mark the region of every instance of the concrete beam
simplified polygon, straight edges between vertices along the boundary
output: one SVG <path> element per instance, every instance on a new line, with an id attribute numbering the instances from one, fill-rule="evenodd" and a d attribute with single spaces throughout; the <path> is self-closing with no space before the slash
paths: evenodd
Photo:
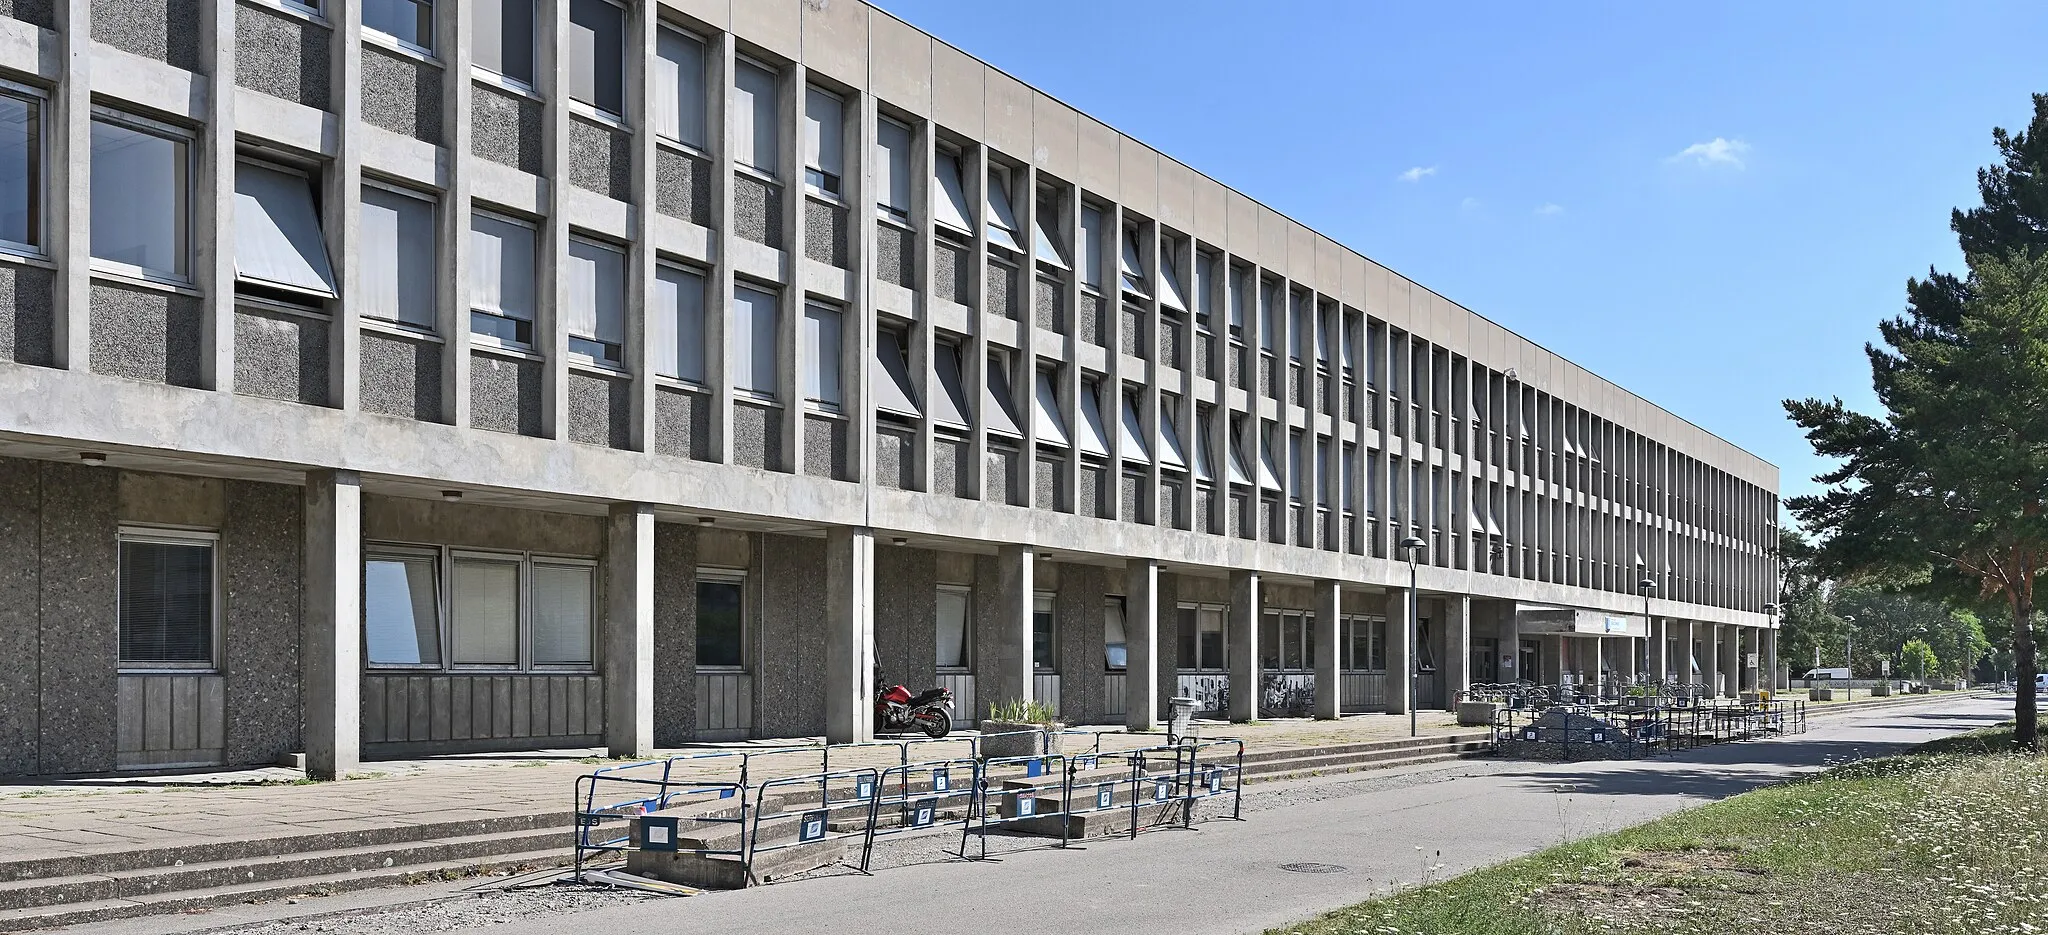
<path id="1" fill-rule="evenodd" d="M 1261 577 L 1255 572 L 1233 571 L 1230 580 L 1231 601 L 1226 625 L 1228 644 L 1229 691 L 1228 698 L 1228 718 L 1234 722 L 1248 722 L 1258 719 L 1261 688 L 1258 630 L 1262 608 Z"/>
<path id="2" fill-rule="evenodd" d="M 648 757 L 654 751 L 654 514 L 651 506 L 643 504 L 616 504 L 610 510 L 607 532 L 604 662 L 605 736 L 608 755 L 615 757 Z"/>
<path id="3" fill-rule="evenodd" d="M 1132 731 L 1151 731 L 1158 729 L 1160 703 L 1157 696 L 1160 649 L 1158 645 L 1159 585 L 1159 563 L 1148 559 L 1133 559 L 1126 562 L 1125 619 L 1126 657 L 1126 725 Z"/>
<path id="4" fill-rule="evenodd" d="M 826 650 L 826 723 L 828 743 L 859 743 L 873 740 L 874 531 L 870 528 L 839 526 L 827 531 L 826 588 L 827 645 Z"/>
<path id="5" fill-rule="evenodd" d="M 360 764 L 361 616 L 361 481 L 355 472 L 322 470 L 308 473 L 304 490 L 305 576 L 303 596 L 302 683 L 307 773 L 318 780 L 344 778 Z"/>
<path id="6" fill-rule="evenodd" d="M 1315 679 L 1315 716 L 1320 719 L 1336 719 L 1341 717 L 1341 678 L 1339 669 L 1341 657 L 1341 583 L 1328 579 L 1314 582 L 1315 618 L 1314 622 L 1316 657 L 1313 662 Z"/>

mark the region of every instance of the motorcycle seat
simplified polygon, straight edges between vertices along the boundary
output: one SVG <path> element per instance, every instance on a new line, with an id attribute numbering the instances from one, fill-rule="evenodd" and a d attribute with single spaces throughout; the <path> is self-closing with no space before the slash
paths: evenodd
<path id="1" fill-rule="evenodd" d="M 914 707 L 930 703 L 937 700 L 946 693 L 944 688 L 932 688 L 916 696 L 909 704 Z"/>

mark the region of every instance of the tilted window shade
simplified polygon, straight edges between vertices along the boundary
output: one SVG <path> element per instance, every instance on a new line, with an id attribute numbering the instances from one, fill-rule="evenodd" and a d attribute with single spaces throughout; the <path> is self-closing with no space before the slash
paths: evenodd
<path id="1" fill-rule="evenodd" d="M 559 665 L 588 666 L 593 663 L 593 633 L 594 569 L 588 566 L 553 565 L 535 562 L 532 575 L 532 660 L 535 665 Z"/>
<path id="2" fill-rule="evenodd" d="M 1357 356 L 1355 328 L 1348 326 L 1341 326 L 1341 350 L 1340 365 L 1347 374 L 1353 370 Z"/>
<path id="3" fill-rule="evenodd" d="M 1158 265 L 1160 285 L 1159 294 L 1163 306 L 1185 312 L 1189 310 L 1189 305 L 1181 280 L 1179 271 L 1172 252 L 1168 245 L 1162 242 Z"/>
<path id="4" fill-rule="evenodd" d="M 1298 501 L 1304 498 L 1308 482 L 1308 464 L 1304 457 L 1304 448 L 1302 435 L 1297 432 L 1290 434 L 1288 439 L 1289 479 L 1289 493 L 1291 498 Z"/>
<path id="5" fill-rule="evenodd" d="M 734 389 L 772 396 L 778 394 L 776 358 L 777 334 L 777 296 L 737 285 L 727 330 L 733 343 L 731 384 Z"/>
<path id="6" fill-rule="evenodd" d="M 519 565 L 514 562 L 497 560 L 458 559 L 453 563 L 451 632 L 452 642 L 451 661 L 457 665 L 510 665 L 519 662 L 518 639 L 520 605 L 519 588 Z"/>
<path id="7" fill-rule="evenodd" d="M 1290 316 L 1289 321 L 1289 357 L 1297 361 L 1304 357 L 1309 334 L 1308 323 L 1308 304 L 1303 294 L 1298 292 L 1289 293 Z"/>
<path id="8" fill-rule="evenodd" d="M 704 280 L 697 273 L 660 264 L 656 269 L 651 304 L 648 338 L 656 373 L 702 384 L 705 379 L 704 328 Z"/>
<path id="9" fill-rule="evenodd" d="M 483 214 L 472 214 L 472 229 L 470 241 L 470 302 L 471 308 L 525 321 L 533 321 L 535 292 L 534 261 L 535 232 L 532 228 Z"/>
<path id="10" fill-rule="evenodd" d="M 807 360 L 804 372 L 804 395 L 806 399 L 834 409 L 843 403 L 842 362 L 842 316 L 839 309 L 810 302 L 805 306 L 803 335 L 804 347 Z"/>
<path id="11" fill-rule="evenodd" d="M 1034 417 L 1036 437 L 1039 443 L 1067 447 L 1071 442 L 1060 409 L 1058 395 L 1054 385 L 1052 370 L 1038 370 L 1035 379 L 1035 412 Z"/>
<path id="12" fill-rule="evenodd" d="M 1330 320 L 1332 316 L 1319 309 L 1312 312 L 1315 319 L 1316 345 L 1314 351 L 1314 357 L 1319 363 L 1328 364 L 1332 351 L 1332 342 L 1330 332 Z"/>
<path id="13" fill-rule="evenodd" d="M 969 637 L 969 592 L 942 587 L 937 593 L 937 626 L 936 665 L 941 668 L 965 668 L 972 664 Z"/>
<path id="14" fill-rule="evenodd" d="M 988 209 L 986 213 L 987 231 L 990 242 L 994 245 L 1004 247 L 1022 253 L 1024 249 L 1019 239 L 1019 225 L 1011 204 L 1002 170 L 991 165 L 988 174 L 985 196 Z"/>
<path id="15" fill-rule="evenodd" d="M 1269 426 L 1263 434 L 1260 447 L 1259 484 L 1262 489 L 1273 491 L 1283 490 L 1276 458 L 1276 444 L 1273 436 L 1276 429 Z"/>
<path id="16" fill-rule="evenodd" d="M 568 292 L 566 305 L 562 310 L 562 324 L 568 335 L 611 344 L 624 344 L 625 255 L 618 250 L 591 242 L 572 239 L 569 243 L 567 268 Z"/>
<path id="17" fill-rule="evenodd" d="M 1356 510 L 1358 478 L 1355 445 L 1346 444 L 1342 449 L 1343 464 L 1341 469 L 1342 479 L 1342 509 L 1348 512 Z"/>
<path id="18" fill-rule="evenodd" d="M 966 197 L 960 157 L 956 154 L 940 151 L 936 157 L 935 176 L 938 183 L 933 205 L 934 219 L 938 224 L 971 236 L 973 232 L 969 203 Z"/>
<path id="19" fill-rule="evenodd" d="M 1278 306 L 1277 285 L 1269 281 L 1262 283 L 1259 292 L 1259 345 L 1262 350 L 1271 351 L 1276 349 L 1277 332 L 1280 324 L 1282 310 Z"/>
<path id="20" fill-rule="evenodd" d="M 1100 210 L 1091 206 L 1084 206 L 1081 210 L 1081 229 L 1082 247 L 1080 253 L 1081 269 L 1080 274 L 1083 284 L 1100 289 L 1102 283 L 1105 243 L 1104 219 Z"/>
<path id="21" fill-rule="evenodd" d="M 807 87 L 804 116 L 806 167 L 833 176 L 841 176 L 844 170 L 844 150 L 843 103 L 839 97 L 816 87 Z"/>
<path id="22" fill-rule="evenodd" d="M 1134 390 L 1123 393 L 1121 397 L 1120 440 L 1122 458 L 1127 461 L 1146 462 L 1151 460 L 1150 447 L 1144 441 L 1145 436 Z"/>
<path id="23" fill-rule="evenodd" d="M 237 278 L 275 286 L 303 290 L 330 297 L 335 295 L 332 273 L 310 182 L 307 177 L 251 163 L 237 163 L 235 182 L 235 255 Z"/>
<path id="24" fill-rule="evenodd" d="M 935 375 L 940 385 L 940 392 L 933 394 L 932 415 L 935 423 L 966 430 L 972 427 L 969 403 L 965 390 L 959 346 L 948 342 L 935 343 Z M 991 416 L 993 430 L 995 417 Z"/>
<path id="25" fill-rule="evenodd" d="M 119 662 L 124 665 L 211 665 L 214 661 L 214 547 L 208 542 L 124 541 L 119 543 Z"/>
<path id="26" fill-rule="evenodd" d="M 1147 287 L 1141 253 L 1139 247 L 1137 232 L 1135 228 L 1126 230 L 1123 240 L 1120 268 L 1123 288 L 1141 296 L 1150 296 L 1150 291 Z"/>
<path id="27" fill-rule="evenodd" d="M 731 110 L 732 136 L 730 144 L 736 162 L 772 177 L 776 176 L 779 147 L 777 93 L 777 76 L 766 69 L 745 61 L 738 61 L 735 68 Z"/>
<path id="28" fill-rule="evenodd" d="M 1247 278 L 1248 274 L 1242 270 L 1232 270 L 1228 276 L 1228 324 L 1233 333 L 1241 332 L 1246 320 L 1249 297 Z"/>
<path id="29" fill-rule="evenodd" d="M 534 0 L 475 0 L 470 36 L 475 65 L 529 85 L 534 79 Z"/>
<path id="30" fill-rule="evenodd" d="M 1021 425 L 1022 419 L 1016 410 L 1008 366 L 1003 358 L 991 354 L 986 366 L 986 385 L 989 403 L 983 409 L 989 432 L 1019 438 L 1024 435 Z"/>
<path id="31" fill-rule="evenodd" d="M 1107 457 L 1109 453 L 1109 443 L 1102 411 L 1102 387 L 1099 381 L 1090 379 L 1083 382 L 1075 404 L 1082 423 L 1082 431 L 1078 440 L 1079 451 L 1083 454 Z"/>
<path id="32" fill-rule="evenodd" d="M 364 315 L 435 330 L 437 324 L 436 289 L 437 262 L 435 205 L 432 201 L 367 184 L 362 190 L 359 297 Z"/>
<path id="33" fill-rule="evenodd" d="M 1159 461 L 1164 466 L 1183 469 L 1188 468 L 1180 434 L 1175 426 L 1177 403 L 1173 403 L 1162 397 L 1160 405 L 1160 420 L 1161 446 L 1159 452 Z"/>
<path id="34" fill-rule="evenodd" d="M 912 136 L 908 127 L 890 120 L 884 119 L 879 121 L 877 128 L 878 157 L 875 161 L 877 204 L 885 213 L 895 216 L 900 220 L 907 220 L 912 200 L 911 192 L 913 180 L 911 172 Z"/>
<path id="35" fill-rule="evenodd" d="M 1229 441 L 1228 483 L 1248 486 L 1252 483 L 1247 470 L 1242 450 L 1242 444 L 1234 431 Z"/>
<path id="36" fill-rule="evenodd" d="M 1319 437 L 1314 446 L 1314 456 L 1315 478 L 1313 482 L 1313 499 L 1318 506 L 1328 506 L 1330 486 L 1327 480 L 1331 466 L 1329 455 L 1329 445 L 1326 439 Z"/>
<path id="37" fill-rule="evenodd" d="M 1065 237 L 1061 236 L 1058 197 L 1047 193 L 1036 200 L 1034 252 L 1037 261 L 1062 269 L 1071 269 L 1065 254 Z"/>
<path id="38" fill-rule="evenodd" d="M 1216 459 L 1211 429 L 1212 422 L 1207 418 L 1198 416 L 1196 428 L 1194 473 L 1198 481 L 1213 483 L 1215 479 Z"/>
<path id="39" fill-rule="evenodd" d="M 659 28 L 657 38 L 657 54 L 652 64 L 655 101 L 652 114 L 653 127 L 657 135 L 702 148 L 708 148 L 706 80 L 706 60 L 704 44 L 696 38 L 671 29 Z"/>
<path id="40" fill-rule="evenodd" d="M 900 335 L 889 330 L 878 330 L 875 346 L 877 368 L 873 372 L 876 410 L 914 418 L 923 415 L 922 407 L 918 405 L 917 398 Z"/>
<path id="41" fill-rule="evenodd" d="M 612 114 L 622 114 L 624 110 L 624 56 L 625 11 L 606 0 L 571 0 L 568 31 L 569 75 L 569 97 Z"/>
<path id="42" fill-rule="evenodd" d="M 366 661 L 371 665 L 437 665 L 441 664 L 435 558 L 431 556 L 371 556 L 364 560 L 363 626 Z"/>
<path id="43" fill-rule="evenodd" d="M 1195 301 L 1200 322 L 1205 327 L 1213 327 L 1213 320 L 1218 300 L 1216 286 L 1216 261 L 1213 255 L 1197 254 L 1195 266 Z"/>

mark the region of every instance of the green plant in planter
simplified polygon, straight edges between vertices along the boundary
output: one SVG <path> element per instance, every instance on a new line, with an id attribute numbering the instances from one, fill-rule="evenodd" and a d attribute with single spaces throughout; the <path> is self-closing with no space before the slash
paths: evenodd
<path id="1" fill-rule="evenodd" d="M 1041 702 L 1013 700 L 1006 703 L 990 703 L 988 720 L 1006 723 L 1018 723 L 1042 725 L 1050 725 L 1057 722 L 1057 715 L 1051 707 Z"/>
<path id="2" fill-rule="evenodd" d="M 1632 686 L 1627 690 L 1627 694 L 1632 697 L 1645 697 L 1649 694 L 1646 686 Z"/>

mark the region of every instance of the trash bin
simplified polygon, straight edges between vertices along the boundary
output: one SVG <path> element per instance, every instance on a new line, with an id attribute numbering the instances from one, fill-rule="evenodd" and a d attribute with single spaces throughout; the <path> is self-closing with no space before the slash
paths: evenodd
<path id="1" fill-rule="evenodd" d="M 1168 745 L 1178 744 L 1185 738 L 1192 739 L 1192 725 L 1196 701 L 1191 697 L 1176 696 L 1169 699 Z"/>

